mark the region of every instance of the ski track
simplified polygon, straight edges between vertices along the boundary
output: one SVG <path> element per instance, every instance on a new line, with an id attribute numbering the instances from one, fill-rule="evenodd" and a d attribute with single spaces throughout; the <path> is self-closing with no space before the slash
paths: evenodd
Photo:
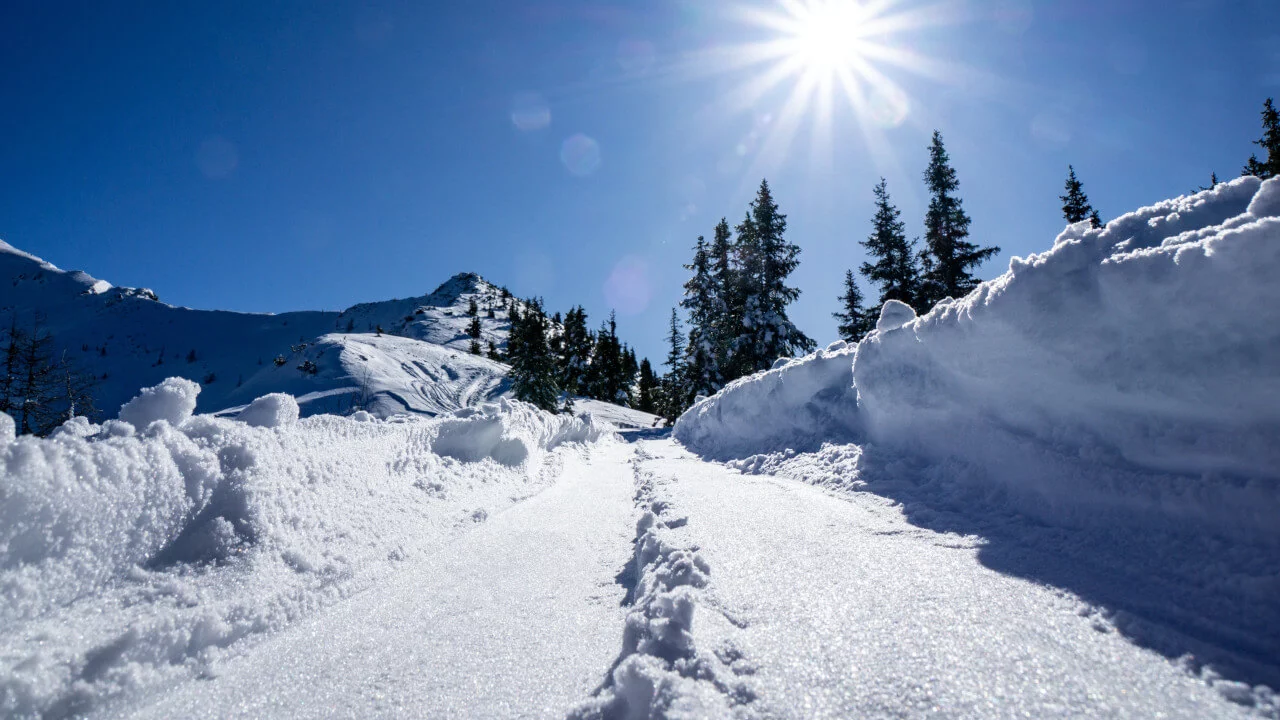
<path id="1" fill-rule="evenodd" d="M 708 669 L 704 682 L 732 693 L 716 713 L 705 703 L 675 704 L 667 717 L 761 717 L 832 718 L 863 717 L 1138 717 L 1199 718 L 1249 717 L 1249 712 L 1163 656 L 1131 644 L 1091 608 L 1066 592 L 993 571 L 977 560 L 980 539 L 929 531 L 910 525 L 891 502 L 871 494 L 837 496 L 798 481 L 768 476 L 746 476 L 725 467 L 701 461 L 670 440 L 641 440 L 642 470 L 658 479 L 662 498 L 688 518 L 669 531 L 676 541 L 695 548 L 709 567 L 709 581 L 699 593 L 691 640 Z"/>
<path id="2" fill-rule="evenodd" d="M 582 453 L 567 453 L 558 483 L 467 531 L 430 557 L 415 561 L 386 581 L 212 667 L 212 676 L 128 699 L 101 717 L 344 717 L 753 718 L 1251 717 L 1250 712 L 1163 656 L 1128 642 L 1100 613 L 1067 592 L 988 569 L 978 559 L 980 539 L 914 527 L 891 501 L 869 493 L 836 495 L 796 480 L 740 472 L 699 459 L 672 441 L 638 432 L 634 444 L 604 443 Z"/>

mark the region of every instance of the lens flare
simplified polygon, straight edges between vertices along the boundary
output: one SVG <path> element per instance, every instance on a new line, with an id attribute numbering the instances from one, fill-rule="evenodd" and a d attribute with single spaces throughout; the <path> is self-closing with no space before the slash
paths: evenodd
<path id="1" fill-rule="evenodd" d="M 599 144 L 593 139 L 583 134 L 576 134 L 563 141 L 560 155 L 562 163 L 571 174 L 580 177 L 590 176 L 599 168 L 602 162 L 602 158 Z"/>

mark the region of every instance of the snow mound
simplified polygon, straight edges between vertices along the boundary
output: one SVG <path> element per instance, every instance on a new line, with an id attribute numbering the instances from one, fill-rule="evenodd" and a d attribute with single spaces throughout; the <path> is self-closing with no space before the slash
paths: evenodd
<path id="1" fill-rule="evenodd" d="M 162 420 L 172 425 L 178 425 L 192 416 L 195 410 L 200 387 L 196 383 L 186 379 L 174 377 L 166 379 L 160 384 L 143 390 L 139 395 L 122 406 L 119 415 L 121 420 L 132 425 L 141 431 L 154 422 Z"/>
<path id="2" fill-rule="evenodd" d="M 405 417 L 396 422 L 371 422 L 326 415 L 297 420 L 297 404 L 286 396 L 265 397 L 249 405 L 246 422 L 192 414 L 195 385 L 175 378 L 148 389 L 126 406 L 125 419 L 96 425 L 80 420 L 48 439 L 5 436 L 13 422 L 0 414 L 0 592 L 7 599 L 0 606 L 0 716 L 81 715 L 111 697 L 181 676 L 205 674 L 243 637 L 280 629 L 317 608 L 360 589 L 407 558 L 428 552 L 461 526 L 474 525 L 477 507 L 494 513 L 546 486 L 554 476 L 559 445 L 605 439 L 612 433 L 590 419 L 549 415 L 522 403 L 505 401 L 435 419 Z"/>
<path id="3" fill-rule="evenodd" d="M 939 463 L 955 463 L 955 482 L 985 483 L 1007 495 L 1012 506 L 1046 521 L 1076 525 L 1129 525 L 1201 530 L 1274 545 L 1280 538 L 1280 372 L 1280 179 L 1242 178 L 1195 195 L 1171 200 L 1122 216 L 1099 230 L 1080 223 L 1067 228 L 1046 253 L 1011 260 L 1009 271 L 960 299 L 944 301 L 920 319 L 886 306 L 879 329 L 867 336 L 852 354 L 820 352 L 781 368 L 733 383 L 715 397 L 693 407 L 677 422 L 675 437 L 702 454 L 725 459 L 785 448 L 805 450 L 854 438 Z"/>
<path id="4" fill-rule="evenodd" d="M 300 409 L 296 400 L 290 395 L 283 393 L 273 393 L 256 399 L 236 417 L 241 421 L 251 426 L 274 428 L 293 424 L 299 419 Z"/>
<path id="5" fill-rule="evenodd" d="M 854 348 L 838 342 L 829 348 L 762 373 L 730 383 L 713 398 L 697 403 L 680 418 L 674 429 L 675 438 L 709 457 L 723 459 L 787 448 L 800 450 L 816 448 L 823 441 L 841 440 L 849 441 L 858 437 L 859 422 L 852 370 Z"/>
<path id="6" fill-rule="evenodd" d="M 710 580 L 711 568 L 699 553 L 674 533 L 685 526 L 687 518 L 680 516 L 661 492 L 662 481 L 651 472 L 642 472 L 637 464 L 634 469 L 637 488 L 636 500 L 641 513 L 636 530 L 635 552 L 625 582 L 630 588 L 624 602 L 632 606 L 626 618 L 621 655 L 597 696 L 570 712 L 571 720 L 637 720 L 672 717 L 729 718 L 756 698 L 754 691 L 727 666 L 737 658 L 721 657 L 725 652 L 709 652 L 696 646 L 692 630 L 696 609 L 707 602 L 701 597 Z"/>
<path id="7" fill-rule="evenodd" d="M 886 332 L 897 329 L 910 322 L 915 320 L 917 316 L 913 308 L 902 302 L 895 300 L 888 300 L 883 305 L 877 322 L 876 329 L 882 332 Z"/>

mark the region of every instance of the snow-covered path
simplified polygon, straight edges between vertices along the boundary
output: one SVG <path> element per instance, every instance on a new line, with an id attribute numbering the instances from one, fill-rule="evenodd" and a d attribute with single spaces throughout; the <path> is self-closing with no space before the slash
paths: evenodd
<path id="1" fill-rule="evenodd" d="M 1131 644 L 1075 599 L 1058 590 L 994 571 L 978 562 L 976 539 L 937 533 L 910 525 L 888 501 L 871 494 L 838 497 L 794 480 L 747 475 L 697 459 L 672 441 L 643 441 L 640 473 L 650 475 L 655 497 L 677 521 L 668 532 L 675 543 L 695 548 L 711 569 L 691 631 L 698 653 L 719 656 L 717 686 L 734 689 L 740 712 L 767 717 L 1163 717 L 1176 718 L 1245 717 L 1247 712 L 1159 655 Z"/>
<path id="2" fill-rule="evenodd" d="M 1143 717 L 1198 718 L 1249 717 L 1249 712 L 1160 655 L 1132 644 L 1076 598 L 1060 590 L 993 570 L 978 560 L 979 540 L 913 527 L 890 501 L 869 493 L 838 496 L 791 479 L 748 475 L 697 458 L 670 439 L 643 439 L 631 445 L 608 442 L 566 456 L 562 476 L 552 487 L 467 531 L 430 557 L 411 562 L 385 582 L 300 622 L 215 666 L 213 678 L 188 681 L 105 709 L 126 717 L 563 717 L 595 695 L 600 701 L 580 708 L 575 717 L 709 717 Z M 693 553 L 711 569 L 702 588 L 675 587 L 671 598 L 692 598 L 695 606 L 686 660 L 632 656 L 669 677 L 667 682 L 619 670 L 622 681 L 610 677 L 624 642 L 627 614 L 674 619 L 679 604 L 623 605 L 638 512 L 656 507 L 666 568 L 647 567 L 651 577 L 687 578 Z M 655 707 L 640 709 L 634 698 L 656 698 Z"/>
<path id="3" fill-rule="evenodd" d="M 617 655 L 625 610 L 620 604 L 625 590 L 613 580 L 630 556 L 634 519 L 631 446 L 610 442 L 595 446 L 589 459 L 567 453 L 561 478 L 549 489 L 494 516 L 421 562 L 407 566 L 384 583 L 304 621 L 218 667 L 215 679 L 190 681 L 142 701 L 130 699 L 119 711 L 128 717 L 444 717 L 527 718 L 563 717 L 570 707 L 588 697 Z"/>

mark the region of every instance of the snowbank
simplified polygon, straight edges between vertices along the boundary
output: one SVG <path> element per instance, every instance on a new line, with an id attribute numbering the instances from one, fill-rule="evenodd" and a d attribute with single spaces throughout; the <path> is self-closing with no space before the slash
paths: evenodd
<path id="1" fill-rule="evenodd" d="M 384 422 L 321 415 L 297 421 L 297 403 L 287 396 L 266 397 L 247 408 L 245 422 L 191 414 L 198 386 L 176 378 L 149 389 L 126 406 L 119 420 L 99 426 L 80 421 L 49 439 L 12 436 L 12 422 L 0 416 L 0 584 L 0 716 L 73 715 L 97 706 L 106 697 L 181 673 L 210 673 L 220 651 L 240 638 L 282 627 L 310 610 L 354 590 L 394 565 L 439 543 L 447 535 L 540 489 L 554 477 L 558 445 L 596 441 L 608 434 L 590 420 L 553 416 L 508 400 L 438 418 Z"/>
<path id="2" fill-rule="evenodd" d="M 852 363 L 855 347 L 840 341 L 801 360 L 776 363 L 774 369 L 730 383 L 712 398 L 698 402 L 680 418 L 674 430 L 677 440 L 711 458 L 726 459 L 783 449 L 809 450 L 826 441 L 852 441 L 858 437 L 857 400 L 853 385 Z"/>
<path id="3" fill-rule="evenodd" d="M 858 436 L 881 447 L 955 465 L 954 481 L 985 484 L 1004 492 L 1016 508 L 1049 521 L 1073 524 L 1116 523 L 1199 528 L 1253 541 L 1280 542 L 1280 327 L 1280 180 L 1242 178 L 1197 195 L 1171 200 L 1128 214 L 1095 231 L 1085 223 L 1068 227 L 1046 253 L 1011 260 L 1009 271 L 959 300 L 947 300 L 919 319 L 895 311 L 854 352 L 822 352 L 732 385 L 686 413 L 676 425 L 676 437 L 702 454 L 724 458 L 783 448 L 809 449 Z"/>

